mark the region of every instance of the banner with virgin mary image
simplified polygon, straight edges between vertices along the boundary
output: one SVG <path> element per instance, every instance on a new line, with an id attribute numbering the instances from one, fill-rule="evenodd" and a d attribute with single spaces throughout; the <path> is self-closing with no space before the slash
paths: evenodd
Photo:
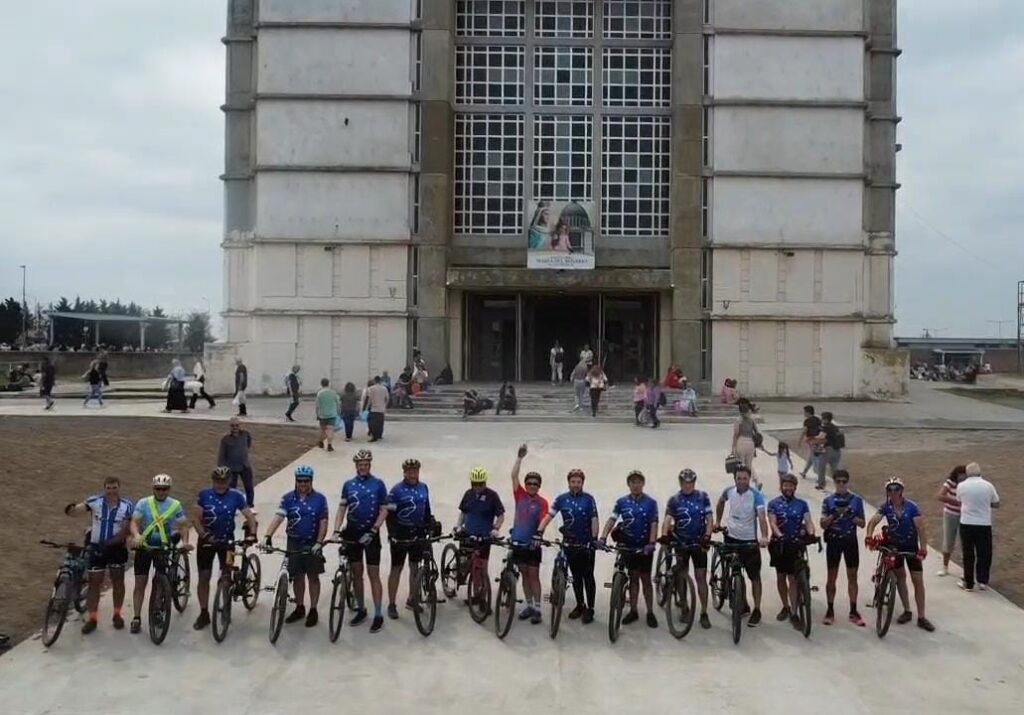
<path id="1" fill-rule="evenodd" d="M 595 269 L 593 225 L 596 219 L 595 202 L 563 202 L 540 200 L 530 202 L 530 220 L 528 231 L 527 267 L 531 269 L 576 270 Z"/>

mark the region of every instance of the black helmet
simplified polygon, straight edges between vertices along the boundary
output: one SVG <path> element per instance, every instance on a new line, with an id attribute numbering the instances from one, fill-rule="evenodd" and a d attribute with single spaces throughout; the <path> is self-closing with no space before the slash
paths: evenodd
<path id="1" fill-rule="evenodd" d="M 418 469 L 422 466 L 419 460 L 415 458 L 410 458 L 405 460 L 402 464 L 402 470 Z"/>
<path id="2" fill-rule="evenodd" d="M 363 461 L 372 462 L 373 456 L 371 450 L 361 449 L 355 453 L 353 457 L 353 462 L 361 462 Z"/>

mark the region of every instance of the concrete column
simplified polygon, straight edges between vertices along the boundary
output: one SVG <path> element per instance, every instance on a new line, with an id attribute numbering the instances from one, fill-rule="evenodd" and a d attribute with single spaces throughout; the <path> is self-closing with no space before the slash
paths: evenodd
<path id="1" fill-rule="evenodd" d="M 253 139 L 252 133 L 255 84 L 255 38 L 256 0 L 228 0 L 227 33 L 223 39 L 227 49 L 227 67 L 226 100 L 222 108 L 226 115 L 225 130 L 225 170 L 221 178 L 225 183 L 225 208 L 224 219 L 225 239 L 230 242 L 250 238 L 254 227 L 253 185 L 252 170 L 254 160 L 252 147 Z"/>
<path id="2" fill-rule="evenodd" d="M 692 381 L 697 382 L 700 374 L 700 342 L 702 311 L 700 303 L 701 202 L 701 129 L 703 96 L 702 75 L 703 29 L 702 3 L 698 0 L 675 0 L 673 23 L 674 28 L 672 94 L 672 176 L 670 245 L 672 284 L 671 316 L 662 315 L 662 324 L 670 326 L 669 334 L 661 337 L 671 341 L 670 363 L 678 364 Z M 658 375 L 662 374 L 668 365 L 658 365 Z"/>

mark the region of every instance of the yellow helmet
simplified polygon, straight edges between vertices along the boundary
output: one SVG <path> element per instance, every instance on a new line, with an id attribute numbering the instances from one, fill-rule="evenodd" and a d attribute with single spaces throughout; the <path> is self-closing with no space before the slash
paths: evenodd
<path id="1" fill-rule="evenodd" d="M 487 482 L 488 474 L 485 468 L 479 466 L 473 468 L 470 473 L 470 480 L 471 484 L 482 484 Z"/>

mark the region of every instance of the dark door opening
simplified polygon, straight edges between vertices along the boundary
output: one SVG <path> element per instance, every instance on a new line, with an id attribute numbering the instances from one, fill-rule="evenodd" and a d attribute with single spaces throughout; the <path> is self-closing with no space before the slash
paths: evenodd
<path id="1" fill-rule="evenodd" d="M 470 294 L 467 303 L 468 341 L 467 347 L 469 367 L 469 380 L 493 382 L 515 379 L 516 367 L 517 333 L 517 301 L 515 296 L 483 296 Z"/>
<path id="2" fill-rule="evenodd" d="M 581 350 L 587 345 L 597 354 L 599 297 L 594 295 L 555 294 L 545 295 L 523 295 L 524 346 L 523 379 L 529 381 L 545 381 L 550 379 L 550 351 L 557 339 L 564 350 L 563 379 L 568 380 Z"/>
<path id="3" fill-rule="evenodd" d="M 605 296 L 603 309 L 604 331 L 603 355 L 606 372 L 611 380 L 618 382 L 631 382 L 637 375 L 660 379 L 653 372 L 656 368 L 656 295 L 617 297 Z"/>

